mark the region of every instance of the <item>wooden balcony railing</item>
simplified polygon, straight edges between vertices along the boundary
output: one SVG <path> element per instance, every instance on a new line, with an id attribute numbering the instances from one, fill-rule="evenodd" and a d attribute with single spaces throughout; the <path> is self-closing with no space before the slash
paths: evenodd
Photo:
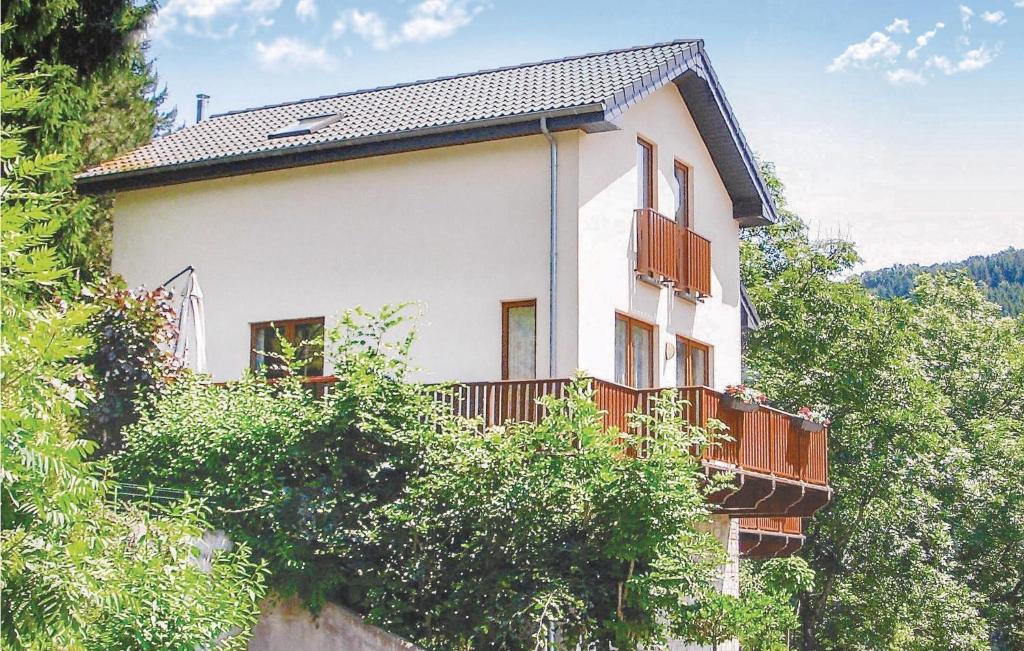
<path id="1" fill-rule="evenodd" d="M 679 262 L 680 268 L 677 290 L 687 292 L 699 296 L 711 296 L 711 246 L 710 241 L 689 229 L 680 228 L 678 232 L 681 241 L 678 247 L 681 252 Z"/>
<path id="2" fill-rule="evenodd" d="M 635 213 L 637 252 L 637 273 L 670 285 L 677 291 L 692 293 L 698 296 L 709 296 L 711 292 L 711 252 L 710 241 L 652 209 L 637 209 Z"/>
<path id="3" fill-rule="evenodd" d="M 751 533 L 803 536 L 803 519 L 798 517 L 745 517 L 739 519 L 739 526 L 741 531 Z"/>
<path id="4" fill-rule="evenodd" d="M 707 387 L 685 387 L 676 389 L 688 403 L 687 420 L 704 426 L 712 417 L 721 421 L 729 428 L 730 440 L 711 447 L 704 454 L 704 460 L 725 467 L 730 466 L 757 473 L 827 487 L 827 430 L 815 433 L 802 432 L 794 423 L 793 416 L 777 409 L 763 406 L 753 413 L 743 413 L 724 407 L 721 394 Z M 570 379 L 546 379 L 456 384 L 452 394 L 442 397 L 459 416 L 482 417 L 486 426 L 499 425 L 509 420 L 536 421 L 543 417 L 543 409 L 536 401 L 542 395 L 563 396 Z M 593 378 L 596 405 L 604 411 L 605 426 L 628 430 L 628 415 L 636 409 L 647 410 L 653 397 L 659 395 L 662 389 L 636 389 Z"/>
<path id="5" fill-rule="evenodd" d="M 739 550 L 742 558 L 765 559 L 791 555 L 800 549 L 804 542 L 802 517 L 739 517 Z"/>

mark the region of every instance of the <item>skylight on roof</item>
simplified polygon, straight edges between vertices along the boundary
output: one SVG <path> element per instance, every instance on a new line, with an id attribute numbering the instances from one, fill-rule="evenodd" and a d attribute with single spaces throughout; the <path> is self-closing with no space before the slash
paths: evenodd
<path id="1" fill-rule="evenodd" d="M 320 130 L 329 125 L 342 119 L 344 116 L 338 113 L 331 113 L 304 117 L 268 134 L 268 138 L 272 139 L 302 135 L 308 135 Z"/>

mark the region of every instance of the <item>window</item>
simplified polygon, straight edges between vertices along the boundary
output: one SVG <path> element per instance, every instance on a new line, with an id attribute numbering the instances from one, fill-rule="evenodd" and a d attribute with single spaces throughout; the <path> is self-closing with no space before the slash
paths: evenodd
<path id="1" fill-rule="evenodd" d="M 296 357 L 305 363 L 299 372 L 305 376 L 323 376 L 323 350 L 324 317 L 302 319 L 284 320 L 251 324 L 251 369 L 258 370 L 266 367 L 268 377 L 280 377 L 287 374 L 288 369 L 282 356 L 282 338 L 296 348 Z"/>
<path id="2" fill-rule="evenodd" d="M 341 114 L 334 113 L 310 116 L 301 118 L 268 134 L 268 138 L 272 139 L 302 135 L 307 135 L 315 132 L 340 120 L 345 116 Z"/>
<path id="3" fill-rule="evenodd" d="M 637 152 L 638 158 L 637 162 L 638 172 L 638 208 L 655 209 L 655 154 L 654 145 L 638 137 L 637 143 L 638 147 Z"/>
<path id="4" fill-rule="evenodd" d="M 653 371 L 654 327 L 650 324 L 616 313 L 615 322 L 615 381 L 621 384 L 638 388 L 649 388 L 653 386 Z"/>
<path id="5" fill-rule="evenodd" d="M 709 386 L 711 382 L 710 369 L 711 351 L 709 346 L 680 336 L 677 340 L 676 362 L 677 386 Z"/>
<path id="6" fill-rule="evenodd" d="M 690 171 L 688 167 L 679 161 L 676 161 L 674 171 L 676 186 L 676 201 L 675 220 L 679 225 L 687 228 L 691 228 L 690 183 Z"/>
<path id="7" fill-rule="evenodd" d="M 532 379 L 536 377 L 536 300 L 510 301 L 502 303 L 502 380 Z"/>

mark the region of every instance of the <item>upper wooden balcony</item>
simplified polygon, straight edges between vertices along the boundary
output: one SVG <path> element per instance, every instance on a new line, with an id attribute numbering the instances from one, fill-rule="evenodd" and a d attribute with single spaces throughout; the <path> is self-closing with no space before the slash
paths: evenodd
<path id="1" fill-rule="evenodd" d="M 723 404 L 723 394 L 707 387 L 675 388 L 688 403 L 686 416 L 690 423 L 705 425 L 712 417 L 724 423 L 732 440 L 720 442 L 704 451 L 702 461 L 707 473 L 730 472 L 734 475 L 733 486 L 711 497 L 718 511 L 736 516 L 809 516 L 832 498 L 827 475 L 827 430 L 806 433 L 793 415 L 764 405 L 749 413 L 737 411 Z M 537 421 L 543 417 L 544 409 L 536 400 L 543 395 L 564 396 L 571 379 L 542 379 L 458 384 L 451 395 L 440 396 L 460 416 L 482 418 L 485 426 L 494 426 L 510 421 Z M 650 408 L 651 400 L 664 389 L 636 389 L 597 379 L 590 379 L 597 405 L 604 413 L 604 425 L 624 431 L 629 431 L 629 414 L 638 409 L 643 412 Z"/>
<path id="2" fill-rule="evenodd" d="M 739 544 L 741 557 L 762 559 L 790 555 L 801 548 L 805 539 L 803 532 L 803 520 L 798 517 L 747 517 L 739 519 Z"/>
<path id="3" fill-rule="evenodd" d="M 635 210 L 637 253 L 637 273 L 673 287 L 675 291 L 691 294 L 700 297 L 711 296 L 711 248 L 710 241 L 671 219 L 649 208 Z"/>

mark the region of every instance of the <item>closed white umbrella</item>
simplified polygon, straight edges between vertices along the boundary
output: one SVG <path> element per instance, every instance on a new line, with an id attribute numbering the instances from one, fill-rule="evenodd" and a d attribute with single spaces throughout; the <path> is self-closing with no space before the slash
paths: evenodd
<path id="1" fill-rule="evenodd" d="M 193 269 L 190 273 L 179 312 L 178 327 L 178 336 L 175 348 L 175 355 L 186 365 L 198 373 L 206 372 L 206 347 L 205 316 L 203 300 L 203 295 L 196 273 Z"/>

